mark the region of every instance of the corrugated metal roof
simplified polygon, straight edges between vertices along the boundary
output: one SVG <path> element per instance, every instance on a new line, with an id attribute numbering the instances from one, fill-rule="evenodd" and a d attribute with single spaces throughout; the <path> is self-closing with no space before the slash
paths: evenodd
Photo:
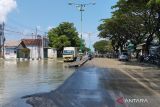
<path id="1" fill-rule="evenodd" d="M 22 39 L 22 40 L 26 46 L 42 46 L 42 40 L 40 39 Z"/>
<path id="2" fill-rule="evenodd" d="M 142 46 L 146 44 L 147 43 L 142 43 L 138 45 L 136 46 Z"/>
<path id="3" fill-rule="evenodd" d="M 22 42 L 21 41 L 11 40 L 10 41 L 6 41 L 4 46 L 7 47 L 13 47 L 20 46 L 18 45 Z"/>

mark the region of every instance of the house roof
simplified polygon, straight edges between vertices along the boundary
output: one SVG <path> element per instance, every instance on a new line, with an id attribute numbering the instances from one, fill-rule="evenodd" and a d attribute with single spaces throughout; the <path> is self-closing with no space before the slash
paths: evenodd
<path id="1" fill-rule="evenodd" d="M 22 41 L 10 40 L 11 41 L 6 41 L 4 45 L 6 47 L 15 47 L 20 45 Z"/>
<path id="2" fill-rule="evenodd" d="M 146 44 L 147 43 L 142 43 L 138 45 L 136 46 L 142 46 Z"/>
<path id="3" fill-rule="evenodd" d="M 143 49 L 143 46 L 147 45 L 145 44 L 147 43 L 143 43 L 138 45 L 137 45 L 136 49 L 139 50 Z"/>
<path id="4" fill-rule="evenodd" d="M 42 40 L 40 39 L 22 39 L 22 40 L 26 46 L 42 46 Z"/>

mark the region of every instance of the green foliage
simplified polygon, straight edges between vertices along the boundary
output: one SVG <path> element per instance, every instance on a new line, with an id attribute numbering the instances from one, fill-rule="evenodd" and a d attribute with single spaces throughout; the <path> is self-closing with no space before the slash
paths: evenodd
<path id="1" fill-rule="evenodd" d="M 155 5 L 160 5 L 160 0 L 149 0 L 148 4 L 146 5 L 150 6 Z"/>
<path id="2" fill-rule="evenodd" d="M 58 51 L 62 51 L 63 49 L 63 47 L 71 46 L 74 47 L 79 47 L 80 45 L 80 38 L 78 36 L 78 32 L 76 30 L 76 28 L 75 28 L 73 23 L 66 22 L 62 22 L 64 23 L 59 24 L 59 26 L 55 28 L 52 28 L 48 33 L 49 40 L 50 42 L 50 46 L 56 48 L 57 48 Z"/>
<path id="3" fill-rule="evenodd" d="M 104 38 L 108 38 L 110 39 L 114 50 L 117 51 L 118 49 L 122 49 L 124 48 L 127 41 L 127 40 L 131 40 L 133 42 L 135 46 L 141 43 L 146 42 L 147 45 L 146 50 L 148 48 L 152 41 L 155 34 L 158 38 L 160 35 L 160 31 L 159 33 L 160 25 L 160 0 L 119 0 L 115 6 L 113 6 L 111 7 L 115 10 L 113 13 L 112 17 L 108 19 L 104 19 L 101 25 L 99 25 L 98 30 L 100 31 L 99 36 L 99 37 Z M 158 18 L 157 16 L 158 13 Z"/>
<path id="4" fill-rule="evenodd" d="M 110 41 L 103 40 L 96 42 L 94 45 L 95 51 L 97 51 L 101 53 L 109 52 L 113 51 L 111 50 L 113 49 Z"/>

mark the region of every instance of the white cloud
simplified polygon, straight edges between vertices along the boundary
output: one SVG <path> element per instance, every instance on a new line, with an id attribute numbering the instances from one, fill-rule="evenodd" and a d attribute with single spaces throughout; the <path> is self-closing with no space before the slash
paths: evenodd
<path id="1" fill-rule="evenodd" d="M 15 0 L 0 0 L 0 23 L 5 22 L 7 16 L 11 11 L 17 7 L 17 4 Z"/>

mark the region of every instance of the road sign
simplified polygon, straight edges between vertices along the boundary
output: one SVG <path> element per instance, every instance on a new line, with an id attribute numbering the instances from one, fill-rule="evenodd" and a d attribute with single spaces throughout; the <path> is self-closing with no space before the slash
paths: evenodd
<path id="1" fill-rule="evenodd" d="M 133 43 L 132 45 L 131 41 L 127 47 L 129 52 L 133 52 L 135 49 L 135 47 Z"/>

